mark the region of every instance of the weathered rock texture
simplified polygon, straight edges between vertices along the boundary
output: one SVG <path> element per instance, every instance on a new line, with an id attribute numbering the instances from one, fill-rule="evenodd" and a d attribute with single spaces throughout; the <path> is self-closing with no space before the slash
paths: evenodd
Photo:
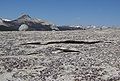
<path id="1" fill-rule="evenodd" d="M 90 30 L 70 31 L 63 31 L 65 32 L 55 31 L 47 32 L 43 31 L 39 32 L 40 31 L 32 31 L 8 32 L 0 32 L 0 81 L 120 81 L 120 30 L 108 29 L 104 30 Z"/>

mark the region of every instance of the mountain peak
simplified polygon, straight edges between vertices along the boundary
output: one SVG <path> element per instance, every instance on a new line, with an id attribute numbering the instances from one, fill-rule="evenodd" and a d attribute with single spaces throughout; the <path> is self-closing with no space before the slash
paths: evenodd
<path id="1" fill-rule="evenodd" d="M 25 14 L 24 14 L 17 19 L 27 19 L 31 18 L 29 15 Z"/>

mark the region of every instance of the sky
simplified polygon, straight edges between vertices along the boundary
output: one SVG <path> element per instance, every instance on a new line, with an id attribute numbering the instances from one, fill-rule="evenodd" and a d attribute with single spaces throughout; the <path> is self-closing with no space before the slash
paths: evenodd
<path id="1" fill-rule="evenodd" d="M 120 0 L 0 0 L 0 18 L 16 19 L 17 18 L 23 14 L 27 14 L 34 18 L 39 18 L 47 20 L 55 24 L 60 25 L 79 25 L 77 24 L 84 25 L 120 25 Z"/>

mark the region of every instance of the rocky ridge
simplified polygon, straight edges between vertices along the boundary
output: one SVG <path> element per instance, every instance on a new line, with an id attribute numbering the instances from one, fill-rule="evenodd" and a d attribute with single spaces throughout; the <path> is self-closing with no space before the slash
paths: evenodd
<path id="1" fill-rule="evenodd" d="M 7 19 L 0 19 L 0 31 L 19 31 L 19 27 L 23 24 L 24 24 L 28 25 L 28 29 L 26 30 L 33 31 L 46 31 L 59 30 L 57 27 L 45 20 L 34 18 L 33 18 L 28 15 L 25 14 L 20 17 L 14 20 L 8 21 L 5 20 Z"/>

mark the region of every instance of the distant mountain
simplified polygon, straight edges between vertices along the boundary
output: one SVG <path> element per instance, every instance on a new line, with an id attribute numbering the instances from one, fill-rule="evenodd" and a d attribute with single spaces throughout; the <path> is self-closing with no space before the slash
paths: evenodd
<path id="1" fill-rule="evenodd" d="M 57 28 L 61 31 L 74 30 L 84 30 L 86 29 L 81 27 L 75 26 L 57 26 Z"/>
<path id="2" fill-rule="evenodd" d="M 53 24 L 45 20 L 36 18 L 33 18 L 28 15 L 25 14 L 23 15 L 18 18 L 14 20 L 4 19 L 0 18 L 0 31 L 54 31 L 52 30 L 59 31 L 74 30 L 83 30 L 84 28 L 77 26 L 56 26 Z"/>
<path id="3" fill-rule="evenodd" d="M 28 15 L 25 14 L 23 15 L 18 18 L 14 20 L 2 19 L 0 19 L 0 31 L 19 31 L 19 28 L 22 24 L 26 24 L 28 27 L 28 29 L 26 30 L 31 31 L 46 31 L 59 30 L 56 26 L 53 25 L 55 24 L 52 24 L 44 20 L 35 18 L 32 18 Z"/>

